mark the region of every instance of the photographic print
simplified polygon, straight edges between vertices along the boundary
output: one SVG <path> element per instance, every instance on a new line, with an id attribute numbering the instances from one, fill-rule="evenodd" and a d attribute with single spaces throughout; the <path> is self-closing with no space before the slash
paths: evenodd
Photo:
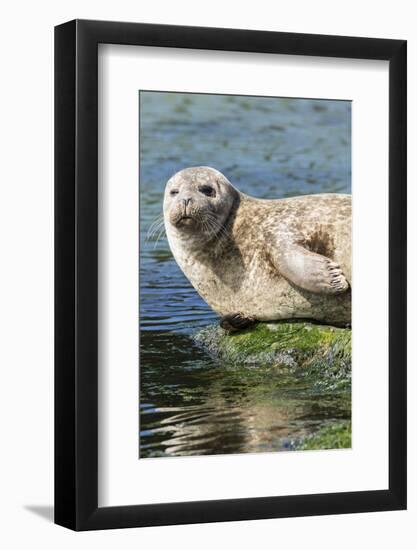
<path id="1" fill-rule="evenodd" d="M 140 370 L 139 421 L 139 458 L 337 449 L 351 448 L 351 102 L 339 100 L 186 93 L 165 91 L 139 91 L 139 172 L 140 210 L 139 291 Z"/>

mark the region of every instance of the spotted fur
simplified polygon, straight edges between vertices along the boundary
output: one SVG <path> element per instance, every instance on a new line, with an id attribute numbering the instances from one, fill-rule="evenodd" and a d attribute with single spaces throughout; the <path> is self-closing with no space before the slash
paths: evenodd
<path id="1" fill-rule="evenodd" d="M 164 199 L 164 220 L 170 248 L 178 264 L 202 298 L 222 317 L 239 313 L 243 317 L 262 321 L 297 318 L 309 318 L 333 324 L 349 324 L 351 319 L 351 196 L 339 194 L 320 194 L 273 200 L 256 199 L 240 192 L 217 170 L 207 167 L 193 167 L 178 172 L 167 182 Z"/>

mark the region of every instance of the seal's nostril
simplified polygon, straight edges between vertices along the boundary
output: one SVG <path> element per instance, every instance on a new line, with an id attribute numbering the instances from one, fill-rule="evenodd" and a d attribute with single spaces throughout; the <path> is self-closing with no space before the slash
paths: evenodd
<path id="1" fill-rule="evenodd" d="M 191 202 L 191 198 L 186 198 L 188 199 L 183 199 L 184 206 L 186 206 Z"/>

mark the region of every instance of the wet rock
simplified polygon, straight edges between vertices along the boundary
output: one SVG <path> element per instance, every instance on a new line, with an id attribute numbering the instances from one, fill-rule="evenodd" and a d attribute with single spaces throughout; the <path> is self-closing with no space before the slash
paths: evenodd
<path id="1" fill-rule="evenodd" d="M 225 362 L 255 367 L 259 365 L 290 369 L 305 377 L 319 389 L 326 390 L 346 390 L 350 388 L 351 374 L 351 330 L 310 323 L 301 321 L 290 322 L 260 323 L 240 333 L 229 334 L 219 327 L 212 325 L 198 331 L 193 337 L 194 341 L 206 349 L 209 353 Z"/>
<path id="2" fill-rule="evenodd" d="M 300 440 L 293 445 L 293 450 L 313 450 L 334 449 L 351 448 L 351 422 L 348 421 L 341 422 L 329 423 L 316 432 Z"/>

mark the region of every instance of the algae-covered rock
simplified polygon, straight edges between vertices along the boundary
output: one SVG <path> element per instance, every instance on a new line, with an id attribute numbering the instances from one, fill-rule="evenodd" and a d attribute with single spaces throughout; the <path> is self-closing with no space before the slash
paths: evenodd
<path id="1" fill-rule="evenodd" d="M 194 340 L 215 356 L 225 362 L 249 366 L 268 365 L 283 369 L 287 369 L 300 371 L 300 375 L 313 378 L 315 386 L 325 389 L 347 389 L 350 385 L 351 361 L 351 330 L 306 322 L 300 321 L 288 322 L 260 323 L 251 328 L 241 332 L 229 334 L 218 326 L 209 326 L 201 330 L 194 335 Z"/>
<path id="2" fill-rule="evenodd" d="M 330 423 L 316 432 L 302 439 L 299 443 L 294 446 L 295 450 L 313 450 L 334 449 L 351 448 L 351 422 L 347 421 L 343 422 Z"/>

